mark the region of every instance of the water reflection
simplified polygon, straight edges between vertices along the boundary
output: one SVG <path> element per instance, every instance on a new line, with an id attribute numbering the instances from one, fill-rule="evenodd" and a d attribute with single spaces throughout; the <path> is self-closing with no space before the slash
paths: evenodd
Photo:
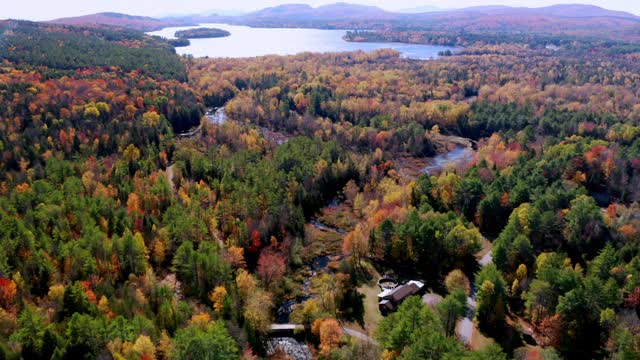
<path id="1" fill-rule="evenodd" d="M 341 38 L 346 34 L 346 30 L 295 29 L 289 28 L 255 28 L 223 24 L 201 24 L 200 26 L 167 28 L 149 34 L 173 39 L 176 31 L 202 27 L 211 27 L 223 29 L 229 31 L 232 35 L 224 38 L 200 39 L 190 39 L 191 46 L 175 48 L 180 55 L 187 54 L 197 57 L 228 57 L 232 58 L 261 56 L 273 54 L 278 55 L 292 55 L 304 52 L 336 52 L 361 50 L 368 51 L 386 48 L 392 48 L 400 51 L 403 57 L 424 60 L 435 58 L 440 51 L 455 50 L 451 47 L 416 44 L 390 43 L 362 43 L 346 42 Z"/>

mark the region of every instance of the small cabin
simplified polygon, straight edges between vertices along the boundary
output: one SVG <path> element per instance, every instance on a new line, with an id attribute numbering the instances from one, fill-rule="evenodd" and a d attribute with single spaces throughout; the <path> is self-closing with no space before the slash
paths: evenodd
<path id="1" fill-rule="evenodd" d="M 398 306 L 407 298 L 413 295 L 417 295 L 421 296 L 424 292 L 424 284 L 419 281 L 412 280 L 403 285 L 398 286 L 392 289 L 386 289 L 379 293 L 378 296 L 379 310 L 384 315 L 396 311 Z"/>

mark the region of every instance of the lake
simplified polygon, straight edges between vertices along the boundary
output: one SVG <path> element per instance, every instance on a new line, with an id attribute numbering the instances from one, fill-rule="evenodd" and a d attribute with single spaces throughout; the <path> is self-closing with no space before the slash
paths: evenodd
<path id="1" fill-rule="evenodd" d="M 177 53 L 181 55 L 187 54 L 196 57 L 228 57 L 232 58 L 261 56 L 268 55 L 292 55 L 304 52 L 337 52 L 363 50 L 368 51 L 387 48 L 391 48 L 399 51 L 403 57 L 415 59 L 426 60 L 435 58 L 440 51 L 455 50 L 451 47 L 415 44 L 393 43 L 366 43 L 346 42 L 341 38 L 346 34 L 345 30 L 298 29 L 288 28 L 255 28 L 223 24 L 202 24 L 198 26 L 167 28 L 147 34 L 173 39 L 176 31 L 202 27 L 212 27 L 226 30 L 230 32 L 231 36 L 222 38 L 200 39 L 190 39 L 191 46 L 176 48 Z"/>

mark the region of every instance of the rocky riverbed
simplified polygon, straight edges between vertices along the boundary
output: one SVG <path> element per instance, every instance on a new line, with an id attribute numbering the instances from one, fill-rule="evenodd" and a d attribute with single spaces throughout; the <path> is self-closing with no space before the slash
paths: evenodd
<path id="1" fill-rule="evenodd" d="M 268 340 L 267 345 L 267 354 L 270 356 L 278 354 L 283 354 L 289 358 L 296 360 L 312 360 L 313 356 L 310 351 L 308 345 L 300 343 L 296 339 L 289 337 L 281 337 L 279 338 L 272 338 Z"/>

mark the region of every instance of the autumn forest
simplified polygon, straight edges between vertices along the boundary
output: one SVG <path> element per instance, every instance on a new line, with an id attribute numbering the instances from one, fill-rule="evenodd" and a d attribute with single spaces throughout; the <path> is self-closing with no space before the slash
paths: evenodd
<path id="1" fill-rule="evenodd" d="M 479 31 L 464 38 L 423 29 L 346 33 L 349 41 L 392 41 L 457 45 L 457 50 L 428 61 L 407 59 L 394 50 L 316 53 L 248 58 L 197 58 L 177 55 L 170 41 L 131 29 L 107 25 L 65 25 L 8 20 L 0 22 L 0 273 L 0 359 L 632 359 L 640 358 L 640 47 L 633 40 L 588 37 L 577 31 L 551 48 L 548 36 L 515 37 Z M 389 314 L 379 312 L 379 279 L 390 276 L 401 284 L 418 279 L 425 287 L 419 296 L 408 296 Z"/>

